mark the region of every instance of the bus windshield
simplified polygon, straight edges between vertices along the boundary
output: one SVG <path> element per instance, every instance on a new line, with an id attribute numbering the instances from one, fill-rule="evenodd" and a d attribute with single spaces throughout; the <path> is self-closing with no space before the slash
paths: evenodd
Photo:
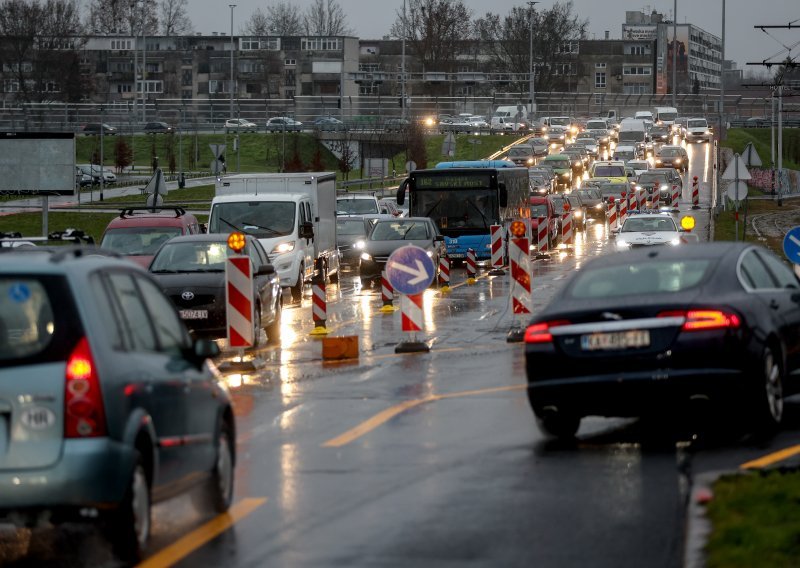
<path id="1" fill-rule="evenodd" d="M 471 229 L 488 230 L 490 225 L 497 224 L 499 215 L 498 206 L 494 191 L 490 189 L 460 189 L 456 191 L 438 190 L 416 190 L 413 215 L 429 217 L 439 226 L 443 234 L 447 234 L 449 229 Z"/>

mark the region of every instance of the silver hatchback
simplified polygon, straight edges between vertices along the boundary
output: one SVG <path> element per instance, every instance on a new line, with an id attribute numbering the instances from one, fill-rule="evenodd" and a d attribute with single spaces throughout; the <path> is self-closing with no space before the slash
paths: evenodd
<path id="1" fill-rule="evenodd" d="M 148 538 L 151 524 L 151 504 L 196 487 L 194 494 L 213 511 L 224 512 L 232 502 L 235 455 L 235 424 L 231 400 L 208 358 L 219 354 L 217 345 L 207 340 L 192 341 L 174 307 L 144 270 L 124 260 L 107 257 L 97 250 L 66 247 L 56 251 L 39 248 L 20 253 L 18 249 L 0 249 L 0 496 L 0 522 L 11 522 L 19 526 L 33 526 L 44 522 L 97 521 L 120 560 L 136 562 Z"/>

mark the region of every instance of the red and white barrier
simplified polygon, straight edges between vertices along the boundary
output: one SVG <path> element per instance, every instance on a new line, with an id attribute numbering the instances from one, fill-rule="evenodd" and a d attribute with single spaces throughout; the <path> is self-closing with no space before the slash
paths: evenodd
<path id="1" fill-rule="evenodd" d="M 673 210 L 679 210 L 680 188 L 676 185 L 672 185 L 672 197 L 671 206 Z"/>
<path id="2" fill-rule="evenodd" d="M 651 195 L 651 208 L 657 210 L 660 206 L 660 189 L 657 181 L 654 186 L 653 191 Z"/>
<path id="3" fill-rule="evenodd" d="M 513 310 L 513 314 L 528 314 L 532 313 L 531 279 L 531 266 L 529 254 L 529 242 L 527 238 L 516 238 L 510 240 L 509 253 L 509 258 L 511 270 L 511 287 Z"/>
<path id="4" fill-rule="evenodd" d="M 232 255 L 227 258 L 225 271 L 226 275 L 226 314 L 228 343 L 230 347 L 250 347 L 255 343 L 254 328 L 254 315 L 252 266 L 249 257 L 244 255 Z"/>
<path id="5" fill-rule="evenodd" d="M 326 329 L 327 309 L 326 305 L 327 303 L 325 282 L 323 278 L 319 277 L 314 279 L 312 283 L 312 316 L 315 327 L 310 334 L 314 335 L 328 334 L 328 330 Z"/>
<path id="6" fill-rule="evenodd" d="M 383 313 L 394 313 L 398 308 L 393 304 L 394 294 L 394 290 L 384 270 L 381 274 L 381 290 L 382 306 L 379 311 Z"/>
<path id="7" fill-rule="evenodd" d="M 619 226 L 622 226 L 627 218 L 627 205 L 628 201 L 627 198 L 627 194 L 622 196 L 620 200 L 618 200 L 619 209 L 618 214 L 618 218 Z"/>
<path id="8" fill-rule="evenodd" d="M 616 203 L 612 201 L 607 203 L 607 220 L 609 225 L 609 229 L 613 230 L 617 228 L 617 210 Z"/>
<path id="9" fill-rule="evenodd" d="M 641 212 L 647 208 L 647 191 L 642 189 L 636 191 L 637 200 L 638 204 L 638 208 Z"/>
<path id="10" fill-rule="evenodd" d="M 562 215 L 562 243 L 566 245 L 573 245 L 573 216 L 572 212 L 567 212 Z"/>
<path id="11" fill-rule="evenodd" d="M 698 177 L 694 175 L 693 179 L 692 190 L 692 209 L 700 209 L 699 200 L 699 196 Z"/>
<path id="12" fill-rule="evenodd" d="M 470 284 L 474 283 L 477 273 L 477 268 L 476 255 L 474 249 L 468 249 L 467 254 L 466 262 L 467 274 L 467 283 Z"/>
<path id="13" fill-rule="evenodd" d="M 503 249 L 502 226 L 498 225 L 490 225 L 491 243 L 491 264 L 492 268 L 499 269 L 503 267 Z"/>
<path id="14" fill-rule="evenodd" d="M 536 230 L 537 234 L 536 236 L 537 250 L 540 253 L 545 253 L 549 251 L 549 224 L 547 218 L 538 218 L 538 225 Z"/>
<path id="15" fill-rule="evenodd" d="M 442 288 L 449 288 L 450 282 L 450 260 L 445 256 L 441 256 L 439 262 L 439 283 Z"/>
<path id="16" fill-rule="evenodd" d="M 401 302 L 402 326 L 402 331 L 407 332 L 415 332 L 420 331 L 424 328 L 423 309 L 423 294 L 417 294 L 415 295 L 401 295 Z"/>

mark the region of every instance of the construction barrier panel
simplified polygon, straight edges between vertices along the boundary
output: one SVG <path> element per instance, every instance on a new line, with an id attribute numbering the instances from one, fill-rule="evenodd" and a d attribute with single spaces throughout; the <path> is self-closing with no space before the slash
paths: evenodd
<path id="1" fill-rule="evenodd" d="M 700 209 L 699 200 L 699 196 L 698 177 L 694 175 L 692 186 L 692 209 Z"/>
<path id="2" fill-rule="evenodd" d="M 569 246 L 573 244 L 573 216 L 572 212 L 567 212 L 562 215 L 562 243 Z"/>
<path id="3" fill-rule="evenodd" d="M 445 256 L 440 257 L 439 264 L 439 282 L 440 286 L 444 289 L 449 288 L 450 282 L 450 263 L 449 259 Z"/>
<path id="4" fill-rule="evenodd" d="M 680 191 L 679 187 L 676 185 L 672 185 L 672 197 L 671 208 L 674 210 L 678 210 L 679 207 Z"/>
<path id="5" fill-rule="evenodd" d="M 381 274 L 381 288 L 382 306 L 380 311 L 386 313 L 396 311 L 397 308 L 393 305 L 394 291 L 384 269 Z"/>
<path id="6" fill-rule="evenodd" d="M 423 310 L 423 294 L 417 294 L 415 295 L 401 295 L 401 302 L 402 326 L 402 331 L 407 332 L 415 332 L 422 331 L 424 327 Z"/>
<path id="7" fill-rule="evenodd" d="M 225 271 L 226 279 L 226 314 L 228 343 L 230 347 L 249 347 L 253 345 L 255 340 L 254 331 L 254 306 L 253 299 L 254 295 L 253 286 L 252 268 L 249 256 L 241 255 L 232 255 L 227 258 Z"/>
<path id="8" fill-rule="evenodd" d="M 467 284 L 474 284 L 476 278 L 477 272 L 477 268 L 476 255 L 474 249 L 468 249 L 467 254 L 466 264 L 467 270 Z"/>
<path id="9" fill-rule="evenodd" d="M 609 227 L 609 230 L 613 230 L 617 228 L 617 208 L 615 202 L 608 202 L 607 205 L 607 219 Z"/>
<path id="10" fill-rule="evenodd" d="M 494 268 L 502 268 L 503 264 L 503 249 L 502 226 L 498 225 L 490 225 L 491 243 L 491 266 Z"/>
<path id="11" fill-rule="evenodd" d="M 329 333 L 326 327 L 327 311 L 327 305 L 326 288 L 324 278 L 320 275 L 319 277 L 315 277 L 312 283 L 312 315 L 314 326 L 311 335 L 323 335 Z"/>
<path id="12" fill-rule="evenodd" d="M 538 218 L 538 226 L 536 229 L 536 233 L 537 251 L 540 253 L 545 253 L 549 251 L 549 224 L 547 218 Z"/>
<path id="13" fill-rule="evenodd" d="M 511 286 L 513 309 L 513 314 L 528 314 L 532 313 L 531 279 L 531 266 L 529 254 L 529 242 L 527 238 L 515 238 L 510 240 L 509 254 L 509 258 L 511 270 Z"/>

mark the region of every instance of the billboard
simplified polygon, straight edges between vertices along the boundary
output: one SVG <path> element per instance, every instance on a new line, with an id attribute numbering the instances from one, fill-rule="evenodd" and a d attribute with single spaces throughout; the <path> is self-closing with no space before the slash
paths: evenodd
<path id="1" fill-rule="evenodd" d="M 76 190 L 75 149 L 75 133 L 17 132 L 0 132 L 0 189 L 0 195 L 74 195 Z"/>
<path id="2" fill-rule="evenodd" d="M 677 93 L 682 94 L 686 94 L 691 92 L 691 87 L 689 79 L 689 25 L 679 23 L 676 27 L 677 36 L 673 38 L 673 31 L 672 27 L 667 31 L 665 60 L 666 74 L 666 78 L 668 87 L 667 91 L 672 93 L 673 65 L 673 57 L 675 58 L 676 68 Z"/>

